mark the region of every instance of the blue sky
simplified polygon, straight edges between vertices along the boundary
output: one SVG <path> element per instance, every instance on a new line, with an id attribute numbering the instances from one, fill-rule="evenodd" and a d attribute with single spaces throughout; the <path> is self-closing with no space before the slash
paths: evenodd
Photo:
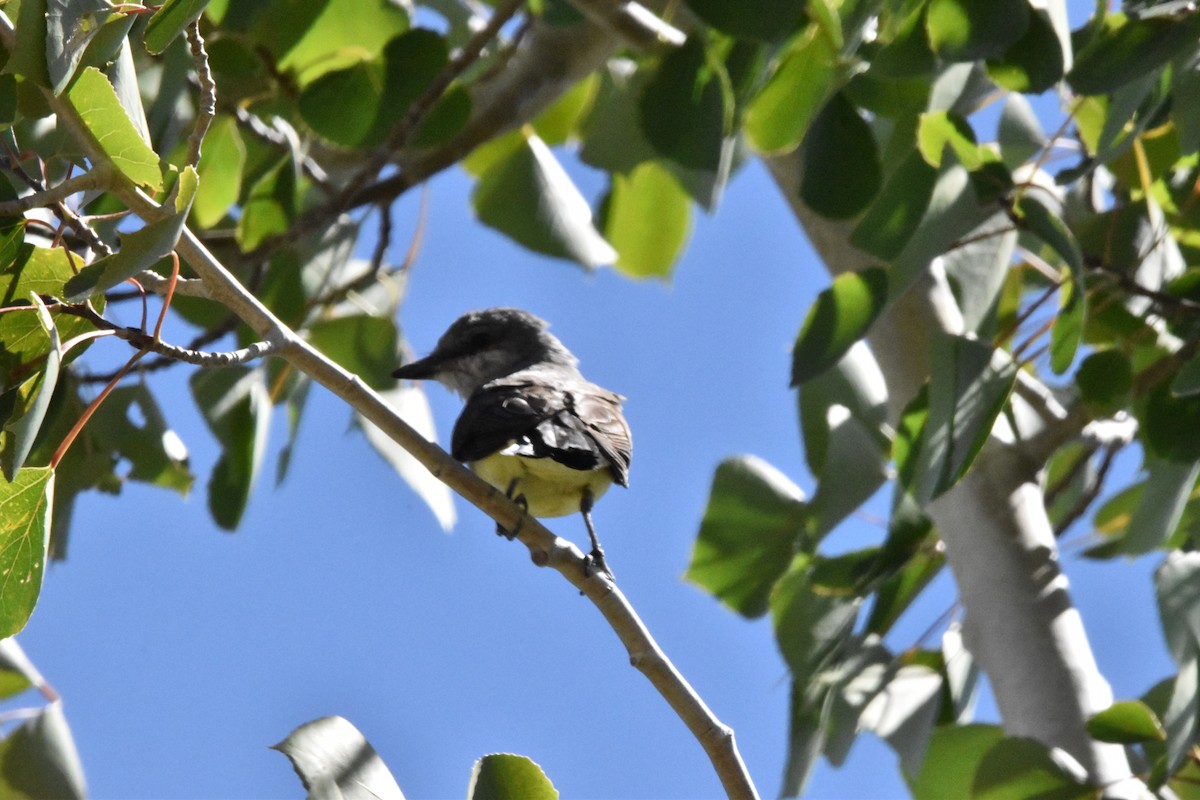
<path id="1" fill-rule="evenodd" d="M 460 500 L 458 528 L 445 536 L 420 501 L 352 429 L 348 410 L 324 390 L 313 390 L 287 482 L 273 487 L 274 458 L 284 440 L 285 418 L 275 414 L 267 463 L 239 532 L 223 534 L 208 520 L 204 483 L 219 451 L 190 402 L 186 365 L 152 378 L 165 414 L 190 448 L 198 485 L 186 502 L 163 491 L 130 484 L 120 498 L 88 494 L 79 502 L 69 561 L 51 567 L 37 612 L 19 640 L 64 702 L 95 798 L 298 797 L 302 789 L 284 757 L 266 748 L 303 722 L 329 714 L 342 714 L 364 731 L 410 798 L 462 797 L 473 760 L 488 752 L 519 752 L 539 762 L 566 798 L 695 798 L 719 796 L 720 788 L 698 744 L 625 657 L 623 648 L 590 604 L 554 573 L 533 567 L 523 546 L 495 537 L 492 522 Z M 478 225 L 469 214 L 469 181 L 456 170 L 433 181 L 427 237 L 409 286 L 400 322 L 413 349 L 425 354 L 450 322 L 466 309 L 518 305 L 547 319 L 593 381 L 624 394 L 635 445 L 630 489 L 613 488 L 596 507 L 595 521 L 620 584 L 664 649 L 721 719 L 734 728 L 744 757 L 764 797 L 778 794 L 786 743 L 787 677 L 767 620 L 746 622 L 682 580 L 715 466 L 725 457 L 747 453 L 763 457 L 811 493 L 788 376 L 790 347 L 812 298 L 829 280 L 761 167 L 753 163 L 736 176 L 716 216 L 697 216 L 689 249 L 670 282 L 632 282 L 605 268 L 593 274 L 530 254 Z M 1102 668 L 1121 697 L 1136 696 L 1170 671 L 1154 611 L 1151 574 L 1157 558 L 1094 565 L 1068 555 L 1065 566 Z M 905 794 L 890 749 L 868 736 L 859 740 L 842 770 L 820 765 L 807 797 L 893 797 Z M 944 574 L 929 597 L 910 612 L 890 645 L 908 647 L 951 605 L 954 587 Z M 863 546 L 883 536 L 878 524 L 860 515 L 843 524 L 827 541 L 833 551 Z M 443 443 L 460 408 L 460 400 L 435 385 L 428 390 Z M 416 218 L 416 195 L 399 204 L 393 260 L 401 259 Z M 583 546 L 587 536 L 578 517 L 550 521 L 550 528 Z M 599 189 L 598 175 L 571 168 L 590 197 Z M 876 516 L 886 515 L 887 491 L 873 501 Z"/>

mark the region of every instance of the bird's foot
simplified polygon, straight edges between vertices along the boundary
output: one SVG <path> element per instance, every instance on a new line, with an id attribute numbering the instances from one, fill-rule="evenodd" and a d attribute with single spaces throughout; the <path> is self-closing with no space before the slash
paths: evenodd
<path id="1" fill-rule="evenodd" d="M 605 574 L 611 581 L 615 582 L 615 576 L 607 564 L 603 550 L 597 546 L 588 554 L 584 556 L 584 572 L 585 578 L 590 577 L 594 574 Z"/>
<path id="2" fill-rule="evenodd" d="M 522 510 L 522 517 L 518 519 L 517 526 L 511 530 L 506 529 L 501 525 L 497 523 L 496 530 L 497 535 L 502 536 L 511 541 L 516 538 L 522 528 L 524 520 L 524 516 L 528 511 L 528 502 L 523 494 L 512 495 L 515 488 L 516 481 L 514 480 L 510 485 L 506 495 Z"/>

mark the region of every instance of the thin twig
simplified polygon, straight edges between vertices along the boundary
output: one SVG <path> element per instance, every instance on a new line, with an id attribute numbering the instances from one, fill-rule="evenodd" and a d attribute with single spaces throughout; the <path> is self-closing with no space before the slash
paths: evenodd
<path id="1" fill-rule="evenodd" d="M 32 209 L 52 206 L 63 202 L 68 198 L 77 193 L 101 188 L 107 185 L 111 175 L 103 169 L 96 168 L 66 180 L 44 191 L 38 191 L 10 201 L 0 202 L 0 217 L 19 216 Z"/>
<path id="2" fill-rule="evenodd" d="M 198 164 L 201 155 L 203 140 L 211 123 L 215 117 L 216 101 L 216 88 L 209 66 L 208 55 L 204 47 L 204 41 L 199 29 L 199 19 L 187 27 L 186 35 L 194 62 L 200 89 L 193 129 L 188 139 L 188 153 L 186 163 L 194 167 Z"/>
<path id="3" fill-rule="evenodd" d="M 58 311 L 85 319 L 98 328 L 110 331 L 117 337 L 126 341 L 139 350 L 158 354 L 170 360 L 205 367 L 227 366 L 247 363 L 276 353 L 280 348 L 280 343 L 271 341 L 260 341 L 234 351 L 222 352 L 201 351 L 169 344 L 157 339 L 143 329 L 121 326 L 109 321 L 84 305 L 59 305 Z M 88 380 L 95 381 L 102 376 L 90 376 Z M 111 381 L 114 376 L 104 376 Z M 117 372 L 123 375 L 125 370 Z"/>
<path id="4" fill-rule="evenodd" d="M 1056 537 L 1062 536 L 1087 510 L 1098 497 L 1104 486 L 1105 480 L 1117 453 L 1117 448 L 1106 448 L 1097 469 L 1096 475 L 1092 486 L 1078 498 L 1076 502 L 1057 523 L 1054 528 L 1054 533 Z M 1085 466 L 1092 454 L 1088 452 L 1081 461 Z M 1063 481 L 1064 486 L 1071 476 L 1069 474 Z M 1052 501 L 1048 495 L 1047 506 Z"/>

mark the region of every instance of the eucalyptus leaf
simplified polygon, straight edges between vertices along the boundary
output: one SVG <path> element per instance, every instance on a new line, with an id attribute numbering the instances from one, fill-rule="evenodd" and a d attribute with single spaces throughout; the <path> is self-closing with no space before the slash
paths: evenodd
<path id="1" fill-rule="evenodd" d="M 306 723 L 290 733 L 287 738 L 271 747 L 288 757 L 311 798 L 325 798 L 341 800 L 404 800 L 404 795 L 385 764 L 370 744 L 354 725 L 342 717 L 329 716 Z"/>
<path id="2" fill-rule="evenodd" d="M 54 493 L 54 473 L 49 467 L 29 467 L 18 472 L 11 481 L 0 480 L 0 571 L 7 578 L 0 582 L 0 639 L 14 635 L 24 628 L 37 602 L 44 574 L 51 523 L 51 512 Z"/>
<path id="3" fill-rule="evenodd" d="M 730 608 L 747 617 L 757 617 L 768 611 L 768 601 L 776 581 L 787 570 L 804 529 L 807 510 L 802 491 L 775 468 L 755 457 L 744 456 L 726 460 L 716 469 L 708 502 L 685 578 L 715 596 Z"/>

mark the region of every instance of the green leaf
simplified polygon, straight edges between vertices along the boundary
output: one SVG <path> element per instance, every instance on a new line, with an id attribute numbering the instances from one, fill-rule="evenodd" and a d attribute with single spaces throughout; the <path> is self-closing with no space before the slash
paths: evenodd
<path id="1" fill-rule="evenodd" d="M 298 106 L 302 117 L 318 134 L 339 145 L 362 148 L 373 147 L 384 143 L 396 124 L 403 119 L 413 102 L 419 98 L 445 66 L 448 56 L 446 44 L 442 37 L 430 30 L 414 29 L 398 36 L 385 47 L 381 59 L 359 62 L 339 70 L 326 72 L 306 86 L 300 94 Z"/>
<path id="2" fill-rule="evenodd" d="M 1200 359 L 1194 358 L 1182 366 L 1172 380 L 1170 386 L 1172 394 L 1177 397 L 1191 397 L 1200 394 Z"/>
<path id="3" fill-rule="evenodd" d="M 473 767 L 468 788 L 468 800 L 557 800 L 560 795 L 538 764 L 526 757 L 512 754 L 490 754 L 478 760 Z"/>
<path id="4" fill-rule="evenodd" d="M 831 42 L 815 23 L 806 27 L 789 45 L 779 58 L 779 63 L 766 83 L 746 109 L 744 128 L 749 144 L 761 153 L 778 153 L 790 151 L 800 144 L 812 121 L 833 91 L 837 76 L 837 54 Z"/>
<path id="5" fill-rule="evenodd" d="M 162 190 L 163 183 L 158 156 L 142 138 L 122 106 L 112 85 L 103 73 L 93 67 L 88 67 L 82 71 L 66 93 L 95 147 L 106 156 L 121 173 L 134 182 L 155 191 Z"/>
<path id="6" fill-rule="evenodd" d="M 325 798 L 343 800 L 404 800 L 404 795 L 386 765 L 360 731 L 350 722 L 339 716 L 329 716 L 306 723 L 295 729 L 281 742 L 270 747 L 288 758 L 311 798 Z"/>
<path id="7" fill-rule="evenodd" d="M 456 514 L 451 491 L 411 454 L 363 416 L 355 417 L 368 442 L 430 509 L 443 531 L 449 532 L 455 524 Z M 430 441 L 437 441 L 433 418 L 427 398 L 422 388 L 418 384 L 401 385 L 379 393 L 417 432 Z"/>
<path id="8" fill-rule="evenodd" d="M 1169 381 L 1164 381 L 1149 392 L 1141 404 L 1138 413 L 1141 437 L 1146 448 L 1154 455 L 1160 458 L 1189 464 L 1200 460 L 1200 395 L 1177 397 L 1171 393 Z"/>
<path id="9" fill-rule="evenodd" d="M 89 43 L 96 35 L 112 12 L 112 7 L 103 0 L 46 0 L 46 55 L 48 72 L 53 93 L 59 94 L 73 75 Z"/>
<path id="10" fill-rule="evenodd" d="M 4 69 L 6 73 L 23 77 L 37 88 L 49 88 L 50 82 L 47 67 L 46 51 L 47 39 L 47 0 L 22 0 L 18 10 L 15 41 L 12 52 Z"/>
<path id="11" fill-rule="evenodd" d="M 614 262 L 618 255 L 594 227 L 591 209 L 572 181 L 546 145 L 535 135 L 530 135 L 490 166 L 480 177 L 472 194 L 472 203 L 480 221 L 535 252 L 575 261 L 588 268 Z"/>
<path id="12" fill-rule="evenodd" d="M 1060 289 L 1060 297 L 1061 307 L 1051 329 L 1050 344 L 1050 365 L 1055 374 L 1062 375 L 1071 367 L 1082 339 L 1086 320 L 1086 289 L 1075 282 L 1073 275 L 1067 275 Z"/>
<path id="13" fill-rule="evenodd" d="M 658 162 L 642 163 L 626 176 L 612 174 L 612 189 L 604 207 L 603 222 L 604 237 L 615 247 L 618 254 L 615 266 L 628 276 L 639 278 L 667 278 L 686 244 L 691 228 L 690 199 L 673 175 Z"/>
<path id="14" fill-rule="evenodd" d="M 906 776 L 915 800 L 940 800 L 971 797 L 972 780 L 978 766 L 987 752 L 1004 738 L 1004 732 L 996 725 L 972 724 L 960 726 L 954 725 L 942 726 L 935 729 L 920 770 L 915 776 Z"/>
<path id="15" fill-rule="evenodd" d="M 915 149 L 907 155 L 887 180 L 882 190 L 851 234 L 851 242 L 869 253 L 889 262 L 900 254 L 918 228 L 927 209 L 938 179 L 938 171 L 931 167 Z"/>
<path id="16" fill-rule="evenodd" d="M 1173 15 L 1128 17 L 1123 13 L 1108 14 L 1105 18 L 1103 28 L 1075 55 L 1074 64 L 1066 78 L 1079 94 L 1093 95 L 1110 93 L 1160 67 L 1188 48 L 1193 47 L 1200 34 L 1200 14 L 1188 11 L 1177 18 Z"/>
<path id="17" fill-rule="evenodd" d="M 45 681 L 36 668 L 26 655 L 14 636 L 0 640 L 0 698 L 10 698 L 30 688 L 45 686 Z"/>
<path id="18" fill-rule="evenodd" d="M 853 415 L 843 406 L 829 409 L 827 420 L 829 426 L 825 461 L 821 466 L 817 488 L 809 504 L 808 532 L 813 539 L 819 540 L 873 495 L 888 478 L 887 464 L 890 459 L 890 443 L 878 426 L 871 426 Z"/>
<path id="19" fill-rule="evenodd" d="M 1012 93 L 1006 98 L 1001 115 L 997 134 L 1003 162 L 1011 169 L 1015 169 L 1042 150 L 1047 145 L 1047 138 L 1029 101 L 1022 94 Z"/>
<path id="20" fill-rule="evenodd" d="M 189 467 L 187 449 L 174 430 L 170 428 L 153 396 L 144 384 L 121 386 L 113 390 L 95 413 L 92 424 L 94 438 L 105 452 L 119 456 L 129 463 L 127 478 L 170 489 L 186 497 L 195 481 Z"/>
<path id="21" fill-rule="evenodd" d="M 819 375 L 840 360 L 854 343 L 863 337 L 886 304 L 888 288 L 886 271 L 880 268 L 869 268 L 858 272 L 849 272 L 836 277 L 829 288 L 821 292 L 807 315 L 793 348 L 791 386 L 797 386 Z"/>
<path id="22" fill-rule="evenodd" d="M 642 134 L 659 154 L 685 167 L 718 172 L 725 157 L 725 140 L 731 129 L 731 101 L 726 96 L 727 76 L 721 63 L 707 54 L 703 45 L 694 36 L 683 45 L 668 52 L 643 90 L 639 105 Z"/>
<path id="23" fill-rule="evenodd" d="M 862 341 L 852 346 L 834 366 L 801 385 L 798 392 L 800 425 L 807 463 L 811 472 L 819 478 L 827 474 L 824 467 L 830 460 L 830 435 L 834 423 L 839 422 L 846 412 L 866 429 L 877 433 L 881 442 L 887 437 L 884 431 L 887 418 L 887 387 L 882 373 L 869 348 Z"/>
<path id="24" fill-rule="evenodd" d="M 1100 741 L 1121 744 L 1135 744 L 1151 741 L 1165 741 L 1166 735 L 1158 718 L 1150 708 L 1141 701 L 1124 701 L 1115 703 L 1108 708 L 1092 716 L 1087 723 L 1087 732 L 1094 738 Z"/>
<path id="25" fill-rule="evenodd" d="M 924 5 L 919 5 L 912 8 L 895 28 L 895 32 L 883 47 L 871 58 L 871 68 L 889 77 L 896 78 L 925 77 L 932 73 L 936 64 L 935 57 L 930 47 L 924 23 L 925 9 Z"/>
<path id="26" fill-rule="evenodd" d="M 1131 517 L 1126 534 L 1122 542 L 1122 551 L 1131 555 L 1140 555 L 1164 544 L 1176 529 L 1200 472 L 1200 461 L 1190 463 L 1157 459 L 1148 456 L 1146 462 L 1148 477 L 1139 502 Z"/>
<path id="27" fill-rule="evenodd" d="M 730 608 L 747 617 L 756 617 L 765 613 L 773 586 L 788 567 L 805 523 L 806 507 L 802 491 L 769 464 L 750 455 L 723 461 L 716 470 L 707 506 L 685 578 L 715 596 Z"/>
<path id="28" fill-rule="evenodd" d="M 192 219 L 197 227 L 204 229 L 210 228 L 219 223 L 236 203 L 240 195 L 243 172 L 246 161 L 246 147 L 241 137 L 236 120 L 229 115 L 221 115 L 212 123 L 205 138 L 202 153 L 196 168 L 199 180 L 192 208 Z"/>
<path id="29" fill-rule="evenodd" d="M 202 14 L 211 0 L 166 0 L 159 9 L 149 20 L 144 30 L 144 43 L 149 52 L 156 55 L 161 54 L 182 31 Z"/>
<path id="30" fill-rule="evenodd" d="M 301 89 L 325 73 L 351 66 L 355 63 L 376 58 L 390 41 L 409 28 L 409 18 L 403 7 L 387 0 L 327 0 L 321 3 L 299 2 L 284 0 L 258 17 L 255 34 L 268 50 L 277 55 L 278 69 L 294 74 Z"/>
<path id="31" fill-rule="evenodd" d="M 1127 407 L 1132 397 L 1133 383 L 1132 367 L 1128 358 L 1119 350 L 1096 350 L 1088 355 L 1081 363 L 1074 377 L 1081 399 L 1091 415 L 1099 418 L 1113 415 Z"/>
<path id="32" fill-rule="evenodd" d="M 882 170 L 874 137 L 870 127 L 843 93 L 835 94 L 813 121 L 805 140 L 803 173 L 800 188 L 800 198 L 816 212 L 832 219 L 846 219 L 856 215 L 868 206 L 878 193 L 882 182 Z"/>
<path id="33" fill-rule="evenodd" d="M 253 370 L 243 367 L 225 367 L 197 371 L 190 380 L 191 391 L 211 430 L 223 447 L 223 451 L 214 468 L 208 486 L 209 509 L 218 525 L 228 530 L 235 529 L 244 512 L 261 463 L 268 433 L 271 403 L 261 370 Z"/>
<path id="34" fill-rule="evenodd" d="M 1065 771 L 1054 759 L 1046 746 L 1032 739 L 1016 737 L 1006 737 L 989 748 L 980 761 L 972 782 L 970 797 L 979 800 L 1015 800 L 1019 798 L 1052 797 L 1058 800 L 1071 800 L 1075 798 L 1087 798 L 1095 800 L 1101 796 L 1101 789 L 1079 781 Z"/>
<path id="35" fill-rule="evenodd" d="M 1051 211 L 1035 192 L 1031 191 L 1022 194 L 1015 204 L 1014 210 L 1021 225 L 1052 248 L 1070 268 L 1074 275 L 1082 280 L 1083 259 L 1082 250 L 1074 235 L 1058 215 Z"/>
<path id="36" fill-rule="evenodd" d="M 55 700 L 11 731 L 0 744 L 0 795 L 9 798 L 60 798 L 64 800 L 83 800 L 87 795 L 81 762 L 63 712 L 61 700 Z"/>
<path id="37" fill-rule="evenodd" d="M 1026 0 L 931 0 L 926 15 L 926 26 L 932 48 L 943 59 L 949 61 L 973 61 L 978 59 L 1002 57 L 1024 34 L 1029 24 L 1030 10 Z"/>
<path id="38" fill-rule="evenodd" d="M 1181 663 L 1179 671 L 1173 683 L 1169 702 L 1164 713 L 1160 715 L 1167 735 L 1167 749 L 1166 770 L 1168 774 L 1174 773 L 1183 763 L 1194 744 L 1200 719 L 1200 697 L 1197 692 L 1200 687 L 1200 666 L 1197 659 L 1196 646 L 1194 642 L 1189 656 Z"/>
<path id="39" fill-rule="evenodd" d="M 23 466 L 41 429 L 58 380 L 62 352 L 57 330 L 46 307 L 37 295 L 33 293 L 32 300 L 37 309 L 36 316 L 43 329 L 48 335 L 49 349 L 45 362 L 39 370 L 20 385 L 9 391 L 16 394 L 14 409 L 4 425 L 4 444 L 0 459 L 4 478 L 11 482 Z"/>
<path id="40" fill-rule="evenodd" d="M 1006 404 L 1016 379 L 1017 368 L 1009 355 L 981 341 L 942 333 L 932 343 L 928 414 L 921 431 L 919 448 L 909 487 L 918 501 L 923 505 L 948 490 L 965 474 L 990 435 L 994 423 Z M 897 463 L 902 464 L 913 457 L 897 454 Z M 902 465 L 902 480 L 907 469 Z"/>
<path id="41" fill-rule="evenodd" d="M 686 5 L 707 24 L 736 38 L 758 39 L 764 41 L 776 41 L 788 35 L 805 20 L 808 3 L 804 0 L 743 0 L 737 3 L 731 3 L 726 0 L 687 0 Z"/>
<path id="42" fill-rule="evenodd" d="M 48 544 L 54 488 L 54 473 L 49 467 L 29 467 L 18 472 L 12 481 L 0 480 L 0 639 L 12 636 L 24 628 L 37 602 L 43 578 Z"/>
<path id="43" fill-rule="evenodd" d="M 777 642 L 798 688 L 807 693 L 815 693 L 819 688 L 814 682 L 817 676 L 830 662 L 852 631 L 861 602 L 860 598 L 821 591 L 813 582 L 813 558 L 802 554 L 796 556 L 790 568 L 777 583 L 769 599 Z"/>
<path id="44" fill-rule="evenodd" d="M 237 240 L 244 251 L 253 250 L 269 238 L 287 231 L 297 212 L 298 200 L 296 168 L 291 156 L 285 156 L 259 178 L 251 188 L 243 206 L 237 229 Z"/>
<path id="45" fill-rule="evenodd" d="M 575 132 L 585 113 L 590 107 L 595 97 L 600 80 L 597 75 L 591 74 L 577 82 L 559 96 L 557 100 L 536 116 L 531 123 L 539 136 L 550 146 L 554 146 L 566 143 Z"/>
<path id="46" fill-rule="evenodd" d="M 393 388 L 396 380 L 390 376 L 395 367 L 398 344 L 398 334 L 394 319 L 362 314 L 317 321 L 308 331 L 309 342 L 331 359 L 358 376 L 373 389 Z"/>
<path id="47" fill-rule="evenodd" d="M 1200 641 L 1200 552 L 1170 552 L 1155 574 L 1155 591 L 1161 625 L 1171 655 L 1177 664 L 1182 665 L 1192 658 Z"/>
<path id="48" fill-rule="evenodd" d="M 1012 257 L 1017 240 L 1017 234 L 1004 212 L 997 212 L 969 234 L 959 246 L 944 254 L 942 261 L 956 301 L 962 313 L 964 330 L 975 333 L 981 338 L 991 338 L 998 329 L 1005 326 L 997 321 L 1002 313 L 1003 291 L 1012 271 Z"/>
<path id="49" fill-rule="evenodd" d="M 148 224 L 134 232 L 121 236 L 121 247 L 118 252 L 95 261 L 65 283 L 64 290 L 69 302 L 80 302 L 94 295 L 103 293 L 141 272 L 152 267 L 173 251 L 182 232 L 197 189 L 197 172 L 187 165 L 163 207 L 169 215 Z"/>
<path id="50" fill-rule="evenodd" d="M 1012 92 L 1035 94 L 1044 92 L 1062 79 L 1064 72 L 1064 61 L 1062 48 L 1057 34 L 1047 12 L 1042 9 L 1031 9 L 1028 26 L 1024 34 L 1011 45 L 1002 56 L 988 60 L 986 65 L 988 76 L 999 86 Z"/>
<path id="51" fill-rule="evenodd" d="M 925 161 L 933 167 L 941 167 L 944 152 L 948 146 L 963 167 L 971 171 L 979 169 L 984 161 L 969 123 L 959 115 L 943 110 L 920 114 L 917 136 L 917 147 Z"/>

